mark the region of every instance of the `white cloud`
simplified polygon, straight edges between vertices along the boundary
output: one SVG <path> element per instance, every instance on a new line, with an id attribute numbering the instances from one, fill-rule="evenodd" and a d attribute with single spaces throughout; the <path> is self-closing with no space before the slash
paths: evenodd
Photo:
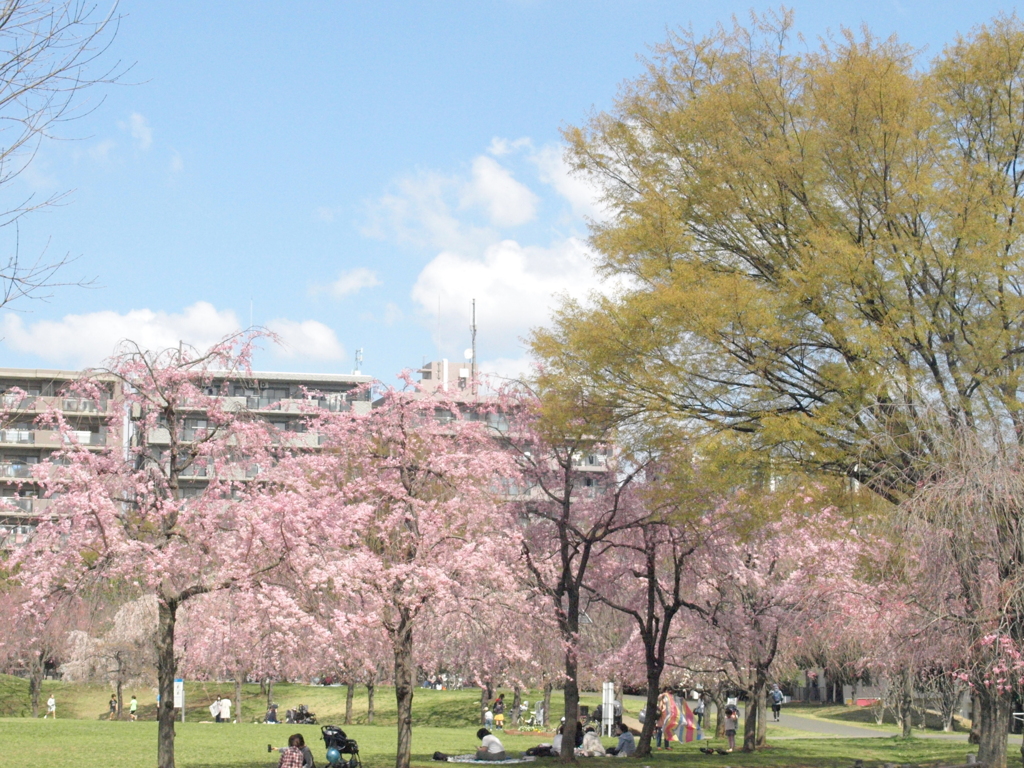
<path id="1" fill-rule="evenodd" d="M 491 157 L 479 156 L 473 160 L 471 181 L 463 188 L 461 202 L 464 207 L 479 206 L 485 209 L 492 224 L 496 226 L 514 226 L 524 224 L 534 219 L 538 202 L 537 196 L 528 188 L 513 177 L 511 172 Z"/>
<path id="2" fill-rule="evenodd" d="M 106 162 L 110 159 L 110 155 L 116 146 L 116 142 L 111 139 L 105 139 L 89 148 L 88 153 L 93 160 L 100 162 Z"/>
<path id="3" fill-rule="evenodd" d="M 535 152 L 531 157 L 538 169 L 540 181 L 549 185 L 567 201 L 576 215 L 599 221 L 608 219 L 608 211 L 601 201 L 601 194 L 599 189 L 582 177 L 573 173 L 564 159 L 564 146 L 548 145 Z"/>
<path id="4" fill-rule="evenodd" d="M 314 288 L 314 292 L 325 291 L 335 298 L 342 298 L 366 288 L 377 286 L 382 284 L 374 271 L 364 267 L 360 267 L 348 271 L 342 272 L 335 281 L 326 286 Z"/>
<path id="5" fill-rule="evenodd" d="M 198 301 L 177 313 L 140 309 L 125 312 L 105 311 L 65 316 L 59 320 L 42 320 L 26 324 L 18 313 L 6 313 L 0 317 L 0 333 L 4 345 L 15 351 L 34 354 L 52 364 L 72 369 L 97 366 L 114 354 L 120 343 L 129 340 L 144 349 L 157 351 L 177 347 L 180 342 L 202 350 L 241 330 L 241 323 L 233 310 L 218 309 L 208 302 Z M 268 344 L 271 355 L 288 359 L 337 360 L 345 354 L 332 329 L 315 320 L 297 321 L 276 318 L 267 327 L 281 338 L 282 346 Z"/>
<path id="6" fill-rule="evenodd" d="M 387 302 L 385 306 L 383 320 L 384 325 L 388 327 L 394 326 L 405 319 L 405 314 L 399 306 L 393 302 Z"/>
<path id="7" fill-rule="evenodd" d="M 435 173 L 421 173 L 397 181 L 396 190 L 381 197 L 370 206 L 369 222 L 361 229 L 364 235 L 380 239 L 393 239 L 419 247 L 468 251 L 477 251 L 496 238 L 494 231 L 467 223 L 454 216 L 448 199 L 455 198 L 463 182 L 455 177 L 448 177 Z"/>
<path id="8" fill-rule="evenodd" d="M 321 361 L 342 359 L 345 353 L 333 329 L 315 320 L 297 321 L 280 318 L 269 322 L 266 327 L 279 337 L 281 344 L 270 350 L 278 356 L 286 358 L 302 358 Z"/>
<path id="9" fill-rule="evenodd" d="M 524 137 L 511 141 L 501 137 L 493 137 L 488 149 L 488 153 L 497 156 L 504 156 L 523 149 L 528 149 L 532 148 L 532 142 L 528 137 Z"/>
<path id="10" fill-rule="evenodd" d="M 175 150 L 172 153 L 169 163 L 169 169 L 171 173 L 180 173 L 184 168 L 183 158 L 179 152 Z"/>
<path id="11" fill-rule="evenodd" d="M 138 148 L 144 150 L 148 150 L 152 144 L 152 129 L 143 115 L 137 112 L 133 112 L 129 118 L 129 123 L 128 127 L 130 134 L 135 141 Z"/>
<path id="12" fill-rule="evenodd" d="M 131 340 L 144 349 L 159 350 L 176 347 L 181 341 L 203 350 L 241 328 L 237 318 L 232 310 L 218 310 L 208 302 L 197 302 L 177 314 L 146 309 L 133 310 L 122 314 L 110 310 L 78 315 L 67 315 L 57 321 L 43 320 L 26 325 L 18 314 L 6 313 L 0 319 L 0 331 L 7 346 L 17 351 L 32 353 L 52 363 L 74 368 L 96 366 L 112 355 L 121 341 Z"/>
<path id="13" fill-rule="evenodd" d="M 581 298 L 603 286 L 591 264 L 590 252 L 584 242 L 576 238 L 570 238 L 547 247 L 522 245 L 512 240 L 499 241 L 486 249 L 479 259 L 448 251 L 440 253 L 421 271 L 411 295 L 426 317 L 436 317 L 439 301 L 442 309 L 441 337 L 436 339 L 442 350 L 456 350 L 467 345 L 472 298 L 476 300 L 479 349 L 504 352 L 511 348 L 522 346 L 516 341 L 528 334 L 530 329 L 546 323 L 560 294 Z"/>
<path id="14" fill-rule="evenodd" d="M 530 356 L 524 355 L 516 358 L 501 357 L 481 361 L 479 368 L 480 375 L 486 379 L 492 388 L 498 388 L 505 382 L 511 380 L 520 380 L 531 377 L 534 371 L 535 360 Z"/>

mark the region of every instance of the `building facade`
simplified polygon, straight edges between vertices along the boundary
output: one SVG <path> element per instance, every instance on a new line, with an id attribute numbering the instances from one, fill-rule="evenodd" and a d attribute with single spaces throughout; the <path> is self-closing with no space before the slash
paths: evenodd
<path id="1" fill-rule="evenodd" d="M 15 547 L 24 542 L 41 516 L 45 516 L 48 504 L 33 476 L 33 469 L 61 445 L 61 433 L 39 424 L 38 417 L 56 407 L 73 427 L 78 443 L 98 451 L 108 446 L 108 439 L 119 439 L 107 430 L 109 418 L 124 410 L 119 397 L 120 382 L 110 375 L 93 376 L 105 392 L 97 400 L 68 395 L 68 386 L 83 376 L 81 371 L 0 368 L 0 527 L 0 549 Z M 372 377 L 353 374 L 305 374 L 274 372 L 251 372 L 243 376 L 215 377 L 207 394 L 228 399 L 227 409 L 246 410 L 273 425 L 290 444 L 315 449 L 319 443 L 317 434 L 305 434 L 301 414 L 312 402 L 328 411 L 367 410 L 372 406 L 366 386 Z M 185 495 L 199 493 L 208 481 L 205 468 L 197 465 L 184 480 L 182 491 Z M 185 431 L 206 429 L 205 413 L 198 409 L 188 420 Z M 157 448 L 168 439 L 159 429 L 149 436 L 149 443 Z"/>

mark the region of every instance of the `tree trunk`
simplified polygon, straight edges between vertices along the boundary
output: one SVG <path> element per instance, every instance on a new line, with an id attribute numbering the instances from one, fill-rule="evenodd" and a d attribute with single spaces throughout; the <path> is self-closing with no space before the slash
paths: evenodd
<path id="1" fill-rule="evenodd" d="M 346 684 L 347 689 L 344 720 L 344 724 L 349 725 L 351 724 L 352 712 L 354 695 L 355 683 L 350 679 Z"/>
<path id="2" fill-rule="evenodd" d="M 746 704 L 744 714 L 744 729 L 743 752 L 754 752 L 758 746 L 758 731 L 760 719 L 759 717 L 763 712 L 766 695 L 767 679 L 762 672 L 757 671 L 753 688 L 748 691 L 749 698 Z"/>
<path id="3" fill-rule="evenodd" d="M 241 670 L 237 670 L 235 676 L 235 689 L 234 694 L 235 702 L 236 722 L 244 722 L 243 718 L 242 703 L 242 689 L 245 676 Z"/>
<path id="4" fill-rule="evenodd" d="M 708 691 L 708 696 L 714 704 L 716 713 L 715 720 L 714 739 L 723 739 L 725 735 L 724 710 L 725 706 L 725 698 L 722 694 L 721 687 L 717 687 Z M 705 717 L 710 717 L 707 713 Z"/>
<path id="5" fill-rule="evenodd" d="M 412 730 L 412 706 L 415 687 L 416 672 L 413 660 L 413 634 L 411 617 L 403 615 L 402 620 L 392 635 L 395 665 L 394 676 L 397 710 L 397 743 L 396 768 L 408 768 L 411 760 Z"/>
<path id="6" fill-rule="evenodd" d="M 979 693 L 982 714 L 978 755 L 978 762 L 989 768 L 1006 768 L 1007 760 L 1007 743 L 1011 706 L 1010 696 L 982 687 Z"/>
<path id="7" fill-rule="evenodd" d="M 973 694 L 971 701 L 971 728 L 968 739 L 968 744 L 979 744 L 981 736 L 982 711 L 980 698 L 977 694 Z"/>
<path id="8" fill-rule="evenodd" d="M 123 705 L 123 681 L 119 673 L 116 683 L 116 701 L 117 707 L 116 714 L 118 720 L 122 719 Z"/>
<path id="9" fill-rule="evenodd" d="M 267 708 L 269 709 L 273 702 L 273 679 L 267 676 L 265 688 L 267 700 Z"/>
<path id="10" fill-rule="evenodd" d="M 489 707 L 490 695 L 490 682 L 486 682 L 481 686 L 480 703 L 480 725 L 483 726 L 486 724 L 486 712 Z"/>
<path id="11" fill-rule="evenodd" d="M 898 713 L 901 729 L 902 738 L 906 739 L 911 737 L 913 706 L 913 677 L 909 670 L 903 670 L 900 675 L 899 679 L 900 689 L 897 694 L 898 700 Z"/>
<path id="12" fill-rule="evenodd" d="M 158 603 L 157 666 L 160 699 L 158 710 L 158 743 L 157 764 L 158 768 L 174 768 L 175 711 L 174 704 L 174 683 L 176 671 L 174 652 L 174 641 L 177 603 L 160 599 Z"/>
<path id="13" fill-rule="evenodd" d="M 520 717 L 520 710 L 522 703 L 522 691 L 520 685 L 515 685 L 513 688 L 513 699 L 511 712 L 509 714 L 509 719 L 512 727 L 514 728 L 518 726 Z"/>
<path id="14" fill-rule="evenodd" d="M 658 710 L 657 703 L 659 692 L 660 674 L 648 669 L 647 696 L 645 707 L 646 713 L 639 740 L 637 744 L 635 757 L 646 757 L 651 755 L 651 743 L 658 719 Z"/>
<path id="15" fill-rule="evenodd" d="M 29 678 L 29 689 L 32 714 L 32 718 L 37 718 L 40 706 L 41 690 L 45 667 L 45 662 L 43 661 L 42 654 L 37 654 L 38 658 L 34 658 L 30 665 Z"/>
<path id="16" fill-rule="evenodd" d="M 565 659 L 565 669 L 566 675 L 564 693 L 564 710 L 565 724 L 560 755 L 561 762 L 566 763 L 576 762 L 575 753 L 576 726 L 579 720 L 578 664 L 575 647 L 569 645 L 567 649 Z"/>
<path id="17" fill-rule="evenodd" d="M 368 695 L 367 723 L 372 725 L 374 721 L 375 711 L 375 677 L 370 680 L 366 684 Z"/>
<path id="18" fill-rule="evenodd" d="M 763 748 L 766 744 L 767 716 L 767 683 L 765 683 L 765 695 L 760 696 L 756 701 L 756 714 L 757 718 L 756 739 L 756 748 Z"/>
<path id="19" fill-rule="evenodd" d="M 551 699 L 553 687 L 553 683 L 549 681 L 545 683 L 544 690 L 542 722 L 542 726 L 546 729 L 549 723 Z"/>

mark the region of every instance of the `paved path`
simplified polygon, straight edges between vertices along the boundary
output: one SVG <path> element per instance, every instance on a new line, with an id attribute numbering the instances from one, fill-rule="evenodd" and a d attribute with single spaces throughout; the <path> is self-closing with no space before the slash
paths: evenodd
<path id="1" fill-rule="evenodd" d="M 830 720 L 819 719 L 795 714 L 788 712 L 783 708 L 778 725 L 784 727 L 825 736 L 832 736 L 844 738 L 866 738 L 887 737 L 893 735 L 886 732 Z M 768 716 L 769 727 L 773 724 L 770 710 Z"/>

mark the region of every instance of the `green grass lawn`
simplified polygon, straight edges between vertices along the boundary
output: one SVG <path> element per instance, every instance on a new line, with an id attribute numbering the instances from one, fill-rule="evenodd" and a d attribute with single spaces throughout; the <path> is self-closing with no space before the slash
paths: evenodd
<path id="1" fill-rule="evenodd" d="M 140 697 L 140 722 L 102 722 L 110 692 L 105 686 L 74 685 L 51 681 L 44 683 L 43 699 L 52 693 L 58 701 L 58 721 L 29 718 L 27 682 L 0 675 L 0 768 L 132 768 L 155 765 L 156 744 L 155 701 L 152 691 L 125 691 L 126 699 L 134 692 Z M 859 758 L 870 768 L 887 763 L 912 764 L 963 763 L 968 746 L 941 740 L 859 739 L 826 738 L 768 724 L 769 748 L 752 755 L 704 756 L 696 747 L 709 743 L 685 744 L 643 760 L 621 763 L 661 768 L 712 766 L 719 768 L 766 768 L 773 765 L 816 768 L 849 768 Z M 234 694 L 232 684 L 190 683 L 186 684 L 187 722 L 177 724 L 176 754 L 178 768 L 274 768 L 278 757 L 265 751 L 268 743 L 282 747 L 291 733 L 302 732 L 321 766 L 325 755 L 318 726 L 260 725 L 251 721 L 264 712 L 266 697 L 255 684 L 244 688 L 243 715 L 237 724 L 210 724 L 207 706 L 215 697 Z M 438 765 L 430 760 L 435 750 L 455 754 L 473 751 L 476 745 L 479 690 L 443 691 L 417 689 L 414 701 L 414 765 L 423 768 Z M 358 740 L 365 768 L 387 768 L 393 764 L 396 739 L 394 690 L 382 687 L 377 693 L 375 725 L 366 725 L 366 690 L 360 687 L 354 702 L 354 725 L 344 727 L 351 737 Z M 304 703 L 317 714 L 321 723 L 343 724 L 345 688 L 277 684 L 273 695 L 283 711 Z M 508 751 L 519 752 L 551 738 L 546 733 L 505 734 L 501 737 Z M 829 718 L 844 713 L 801 707 L 793 712 Z M 1010 745 L 1010 766 L 1022 768 L 1019 749 Z M 551 698 L 556 721 L 562 706 L 560 693 Z M 583 704 L 597 705 L 597 694 L 583 696 Z M 538 761 L 540 767 L 556 768 L 557 760 Z M 582 766 L 602 759 L 581 759 Z M 539 694 L 527 695 L 532 704 Z"/>
<path id="2" fill-rule="evenodd" d="M 139 723 L 0 718 L 0 768 L 132 768 L 155 765 L 156 724 L 152 722 Z M 963 744 L 917 739 L 805 739 L 777 742 L 759 753 L 709 757 L 697 752 L 697 744 L 677 745 L 671 752 L 658 752 L 641 763 L 652 768 L 703 765 L 736 768 L 766 768 L 770 766 L 806 766 L 810 768 L 848 768 L 856 758 L 873 767 L 886 763 L 915 764 L 963 762 L 966 748 Z M 177 726 L 176 754 L 178 768 L 274 768 L 278 759 L 266 751 L 266 744 L 283 745 L 290 733 L 302 731 L 320 765 L 325 752 L 316 726 L 268 726 L 252 724 L 209 724 L 188 722 Z M 473 728 L 422 727 L 414 729 L 414 764 L 423 768 L 433 765 L 431 755 L 437 750 L 453 754 L 472 751 L 477 743 Z M 396 738 L 394 727 L 357 725 L 346 729 L 349 735 L 358 740 L 365 768 L 385 768 L 392 765 Z M 540 735 L 505 735 L 501 738 L 509 751 L 521 751 L 542 741 Z M 1019 751 L 1010 748 L 1011 766 L 1021 766 Z M 580 759 L 581 764 L 602 763 L 613 758 Z M 538 762 L 554 768 L 558 762 L 553 759 Z M 623 765 L 638 765 L 640 761 L 626 761 Z"/>

